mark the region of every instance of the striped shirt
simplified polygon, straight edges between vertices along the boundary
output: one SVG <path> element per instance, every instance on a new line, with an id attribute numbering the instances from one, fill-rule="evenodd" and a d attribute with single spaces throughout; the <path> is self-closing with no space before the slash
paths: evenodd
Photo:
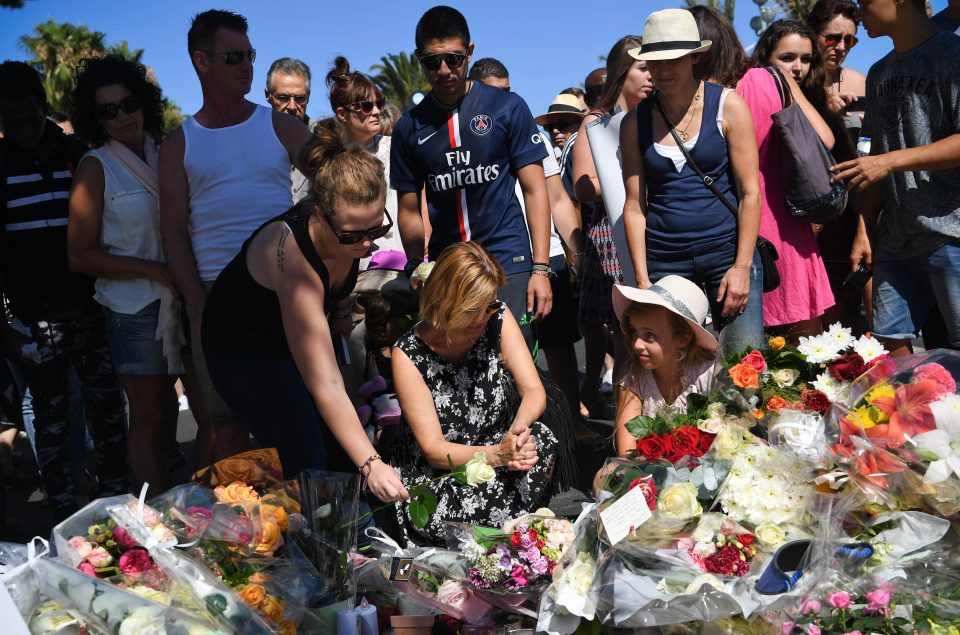
<path id="1" fill-rule="evenodd" d="M 57 320 L 68 318 L 95 307 L 92 300 L 93 278 L 84 274 L 70 273 L 67 263 L 66 240 L 70 189 L 79 159 L 86 149 L 79 141 L 65 136 L 57 126 L 48 123 L 44 131 L 45 142 L 52 148 L 45 161 L 35 161 L 6 139 L 0 140 L 0 200 L 3 204 L 2 233 L 2 251 L 0 269 L 4 294 L 10 302 L 12 312 L 24 321 Z"/>

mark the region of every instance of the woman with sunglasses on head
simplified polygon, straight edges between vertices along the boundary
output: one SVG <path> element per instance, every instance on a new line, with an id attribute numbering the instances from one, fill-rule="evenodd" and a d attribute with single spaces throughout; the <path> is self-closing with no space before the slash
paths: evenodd
<path id="1" fill-rule="evenodd" d="M 837 163 L 854 159 L 857 155 L 856 148 L 846 132 L 843 117 L 830 108 L 824 80 L 825 70 L 817 45 L 817 35 L 805 24 L 790 20 L 779 20 L 772 23 L 761 36 L 754 49 L 751 62 L 754 67 L 776 66 L 786 75 L 794 79 L 802 94 L 829 128 L 834 140 L 831 152 Z M 856 232 L 857 214 L 849 207 L 842 217 L 825 225 L 812 225 L 836 303 L 832 308 L 827 309 L 819 323 L 815 322 L 802 334 L 812 333 L 822 326 L 838 321 L 857 332 L 863 332 L 861 313 L 862 302 L 869 300 L 869 295 L 850 288 L 843 284 L 850 271 L 849 257 Z M 797 232 L 805 233 L 810 224 L 791 219 L 785 222 L 795 224 Z M 852 197 L 851 206 L 857 200 Z M 790 301 L 797 299 L 791 294 Z"/>
<path id="2" fill-rule="evenodd" d="M 439 499 L 438 511 L 422 530 L 413 526 L 407 505 L 396 506 L 402 543 L 443 545 L 445 520 L 499 527 L 507 520 L 546 504 L 551 490 L 560 445 L 554 432 L 542 422 L 548 398 L 515 318 L 498 296 L 506 280 L 503 268 L 480 244 L 470 241 L 449 246 L 439 255 L 420 295 L 420 322 L 397 341 L 391 361 L 396 389 L 406 423 L 394 449 L 394 460 L 408 486 L 428 481 L 448 471 L 450 462 L 462 466 L 479 454 L 498 472 L 494 480 L 471 487 L 448 478 L 432 486 Z M 519 396 L 518 406 L 507 395 L 513 383 Z"/>
<path id="3" fill-rule="evenodd" d="M 170 306 L 179 291 L 165 261 L 159 233 L 157 147 L 162 133 L 164 101 L 160 89 L 147 78 L 145 67 L 115 55 L 83 60 L 76 75 L 74 126 L 78 137 L 95 147 L 80 161 L 71 193 L 68 232 L 68 256 L 71 269 L 97 276 L 94 299 L 103 306 L 110 355 L 130 404 L 130 423 L 127 452 L 136 487 L 148 482 L 154 494 L 166 489 L 169 475 L 164 456 L 167 442 L 176 427 L 179 408 L 175 389 L 176 373 L 184 372 L 179 357 L 179 342 L 174 342 L 167 358 L 164 343 L 155 338 L 164 293 Z"/>
<path id="4" fill-rule="evenodd" d="M 333 118 L 319 122 L 302 155 L 312 177 L 309 197 L 257 229 L 217 279 L 206 302 L 202 324 L 203 351 L 215 388 L 263 447 L 276 447 L 288 478 L 308 468 L 347 472 L 359 470 L 373 494 L 385 502 L 407 498 L 407 493 L 395 471 L 378 457 L 362 426 L 346 392 L 338 365 L 333 333 L 348 333 L 351 326 L 350 293 L 356 280 L 359 261 L 393 225 L 384 208 L 386 186 L 381 163 L 361 146 L 344 146 L 341 130 Z"/>
<path id="5" fill-rule="evenodd" d="M 772 243 L 779 255 L 776 265 L 782 282 L 778 287 L 762 295 L 762 324 L 796 340 L 801 336 L 817 334 L 822 331 L 822 316 L 835 302 L 810 223 L 791 216 L 786 203 L 787 186 L 783 173 L 784 149 L 770 116 L 782 109 L 781 96 L 773 76 L 763 68 L 750 68 L 750 62 L 730 21 L 716 9 L 698 5 L 688 10 L 694 17 L 701 36 L 714 42 L 708 52 L 702 55 L 694 68 L 695 76 L 706 81 L 714 81 L 733 89 L 746 105 L 751 118 L 759 167 L 761 208 L 759 234 Z M 829 150 L 834 144 L 834 138 L 827 124 L 797 86 L 792 72 L 783 74 L 793 98 Z"/>
<path id="6" fill-rule="evenodd" d="M 855 70 L 843 67 L 842 64 L 858 40 L 856 36 L 858 19 L 857 14 L 858 9 L 856 4 L 850 0 L 818 0 L 811 10 L 806 22 L 817 36 L 817 44 L 823 60 L 825 72 L 824 84 L 828 94 L 828 103 L 831 109 L 836 112 L 842 111 L 859 98 L 865 95 L 865 75 Z M 859 129 L 859 116 L 857 123 L 855 127 Z"/>

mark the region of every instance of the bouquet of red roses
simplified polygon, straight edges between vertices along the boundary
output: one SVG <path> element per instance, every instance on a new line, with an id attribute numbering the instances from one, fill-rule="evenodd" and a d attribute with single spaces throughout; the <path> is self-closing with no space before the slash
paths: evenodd
<path id="1" fill-rule="evenodd" d="M 711 448 L 715 435 L 699 428 L 698 423 L 707 418 L 706 396 L 691 393 L 687 400 L 687 412 L 681 413 L 662 411 L 655 417 L 641 415 L 632 419 L 626 423 L 626 428 L 636 439 L 636 457 L 651 461 L 666 460 L 673 464 L 678 464 L 688 457 L 697 458 L 701 457 Z"/>

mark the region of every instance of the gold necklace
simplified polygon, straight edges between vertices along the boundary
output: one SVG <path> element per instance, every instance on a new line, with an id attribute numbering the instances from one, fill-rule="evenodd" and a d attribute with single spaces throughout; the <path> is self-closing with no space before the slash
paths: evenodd
<path id="1" fill-rule="evenodd" d="M 693 108 L 686 126 L 681 130 L 668 121 L 675 130 L 683 143 L 687 142 L 689 138 L 687 131 L 695 118 L 697 108 L 701 99 L 701 89 L 703 84 L 701 82 L 698 86 L 694 99 Z"/>

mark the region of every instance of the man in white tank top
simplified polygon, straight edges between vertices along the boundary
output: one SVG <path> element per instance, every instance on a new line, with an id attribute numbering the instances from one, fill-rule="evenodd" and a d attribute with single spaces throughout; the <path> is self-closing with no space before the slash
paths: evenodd
<path id="1" fill-rule="evenodd" d="M 246 448 L 249 438 L 212 387 L 205 367 L 199 335 L 203 308 L 209 288 L 254 230 L 267 220 L 285 211 L 292 203 L 290 173 L 291 164 L 299 166 L 299 150 L 310 137 L 306 127 L 296 119 L 255 104 L 245 98 L 251 88 L 255 52 L 248 37 L 245 17 L 226 11 L 212 10 L 195 15 L 188 36 L 188 49 L 202 88 L 203 104 L 198 112 L 163 140 L 159 159 L 161 232 L 167 261 L 182 293 L 191 324 L 192 352 L 200 395 L 216 435 L 215 455 L 226 456 Z"/>

